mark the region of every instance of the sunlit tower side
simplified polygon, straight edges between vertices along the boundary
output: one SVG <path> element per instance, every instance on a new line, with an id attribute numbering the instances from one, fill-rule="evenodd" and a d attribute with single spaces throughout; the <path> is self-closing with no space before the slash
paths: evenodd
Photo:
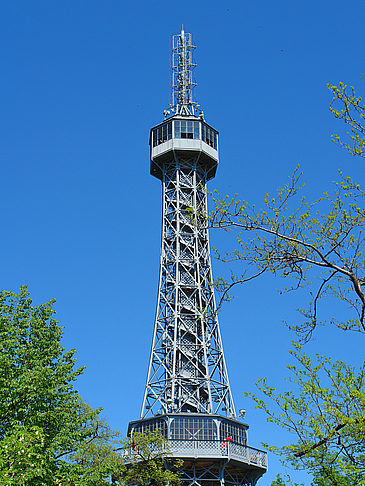
<path id="1" fill-rule="evenodd" d="M 183 486 L 254 485 L 267 469 L 267 457 L 265 452 L 249 447 L 247 443 L 247 424 L 237 420 L 226 368 L 213 291 L 208 229 L 203 225 L 196 225 L 196 219 L 207 212 L 206 183 L 215 176 L 218 163 L 218 132 L 205 122 L 203 114 L 193 97 L 194 79 L 193 45 L 191 35 L 183 31 L 173 37 L 172 58 L 173 79 L 172 102 L 169 110 L 165 110 L 165 121 L 151 129 L 150 141 L 151 157 L 151 174 L 162 181 L 162 231 L 159 288 L 152 347 L 140 419 L 129 424 L 129 432 L 153 430 L 159 427 L 168 441 L 170 451 L 174 457 L 183 459 Z"/>

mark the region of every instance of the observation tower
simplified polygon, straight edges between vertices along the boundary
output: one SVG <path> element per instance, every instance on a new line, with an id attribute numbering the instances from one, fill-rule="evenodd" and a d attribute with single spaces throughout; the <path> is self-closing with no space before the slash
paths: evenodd
<path id="1" fill-rule="evenodd" d="M 218 163 L 218 132 L 205 121 L 203 113 L 193 98 L 194 79 L 193 45 L 191 35 L 183 31 L 173 36 L 172 55 L 172 102 L 168 110 L 164 111 L 164 121 L 150 130 L 150 173 L 162 182 L 162 238 L 158 298 L 150 360 L 140 419 L 129 424 L 128 435 L 160 429 L 168 443 L 169 455 L 183 460 L 182 486 L 223 486 L 254 485 L 267 470 L 267 456 L 265 452 L 249 447 L 247 436 L 248 425 L 237 418 L 230 388 L 217 316 L 212 280 L 208 228 L 197 225 L 195 219 L 207 212 L 206 183 L 215 176 Z"/>

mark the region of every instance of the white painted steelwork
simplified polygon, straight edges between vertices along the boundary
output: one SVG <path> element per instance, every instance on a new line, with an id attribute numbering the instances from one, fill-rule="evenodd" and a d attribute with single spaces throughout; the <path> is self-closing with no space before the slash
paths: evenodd
<path id="1" fill-rule="evenodd" d="M 195 115 L 196 104 L 192 99 L 193 79 L 192 43 L 191 36 L 183 31 L 173 38 L 173 95 L 172 112 L 165 112 L 165 120 L 151 130 L 150 142 L 151 174 L 162 182 L 162 229 L 160 270 L 157 306 L 150 359 L 140 419 L 129 424 L 128 435 L 159 430 L 165 438 L 168 454 L 183 459 L 181 485 L 186 486 L 254 486 L 267 469 L 267 453 L 248 447 L 247 430 L 249 425 L 237 420 L 228 378 L 218 320 L 213 287 L 208 230 L 206 226 L 207 202 L 206 183 L 215 176 L 218 163 L 218 132 L 204 121 L 203 114 Z M 127 463 L 140 460 L 131 447 L 124 458 Z"/>
<path id="2" fill-rule="evenodd" d="M 163 212 L 160 275 L 157 310 L 149 369 L 142 409 L 141 418 L 163 413 L 187 412 L 218 413 L 232 417 L 236 417 L 224 357 L 213 291 L 208 232 L 207 228 L 196 224 L 196 220 L 207 212 L 206 182 L 212 167 L 217 165 L 218 152 L 200 140 L 179 140 L 173 138 L 151 149 L 152 161 L 159 166 L 163 192 Z M 155 161 L 160 154 L 156 151 L 163 145 L 167 145 L 163 162 Z M 216 153 L 213 161 L 206 151 L 204 160 L 202 154 L 202 144 Z"/>
<path id="3" fill-rule="evenodd" d="M 172 102 L 170 106 L 173 113 L 180 115 L 194 115 L 199 106 L 193 99 L 193 89 L 196 85 L 193 79 L 193 70 L 196 66 L 193 60 L 193 51 L 195 47 L 192 42 L 192 38 L 190 33 L 185 33 L 182 27 L 180 34 L 174 35 L 172 38 L 172 65 L 173 79 Z"/>
<path id="4" fill-rule="evenodd" d="M 267 469 L 267 453 L 261 450 L 239 444 L 231 443 L 227 443 L 215 440 L 172 440 L 167 441 L 165 448 L 159 450 L 165 452 L 168 457 L 190 459 L 208 458 L 211 460 L 217 460 L 226 459 L 230 461 L 237 461 L 242 462 L 250 466 L 259 467 L 263 469 Z M 124 451 L 123 458 L 125 463 L 131 463 L 140 460 L 139 452 L 134 450 L 132 446 Z"/>
<path id="5" fill-rule="evenodd" d="M 201 480 L 207 486 L 206 480 L 212 480 L 209 486 L 254 486 L 259 478 L 267 471 L 267 453 L 261 450 L 249 447 L 247 443 L 247 435 L 248 425 L 240 421 L 214 414 L 198 413 L 172 413 L 130 422 L 127 435 L 132 436 L 137 433 L 146 433 L 158 430 L 166 440 L 162 447 L 167 456 L 182 459 L 184 464 L 181 469 L 182 477 L 182 486 L 202 486 Z M 131 446 L 124 451 L 124 462 L 129 463 L 141 460 L 138 449 L 133 446 L 133 440 Z M 155 447 L 157 453 L 161 453 L 161 444 Z M 194 481 L 190 481 L 193 474 Z"/>

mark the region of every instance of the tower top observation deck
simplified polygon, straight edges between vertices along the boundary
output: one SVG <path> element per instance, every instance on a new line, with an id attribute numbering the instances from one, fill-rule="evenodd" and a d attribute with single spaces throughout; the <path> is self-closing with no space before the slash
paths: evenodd
<path id="1" fill-rule="evenodd" d="M 216 172 L 218 161 L 218 132 L 205 122 L 203 112 L 199 109 L 200 105 L 193 99 L 193 89 L 196 85 L 193 76 L 193 70 L 196 66 L 193 60 L 193 51 L 195 47 L 192 43 L 192 37 L 190 33 L 185 33 L 182 27 L 180 34 L 174 35 L 172 39 L 172 101 L 168 110 L 164 110 L 165 121 L 151 129 L 150 137 L 151 159 L 151 175 L 161 179 L 165 163 L 175 157 L 183 157 L 185 161 L 191 158 L 196 159 L 198 154 L 199 166 L 206 171 L 206 180 L 213 178 Z"/>

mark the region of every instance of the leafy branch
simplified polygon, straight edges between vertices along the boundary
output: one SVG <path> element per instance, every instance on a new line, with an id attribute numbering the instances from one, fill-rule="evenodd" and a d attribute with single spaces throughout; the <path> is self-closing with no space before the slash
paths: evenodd
<path id="1" fill-rule="evenodd" d="M 220 279 L 214 282 L 224 301 L 230 299 L 229 292 L 234 286 L 248 281 L 268 272 L 285 279 L 286 284 L 282 292 L 313 285 L 311 281 L 317 282 L 317 286 L 310 293 L 311 297 L 307 308 L 300 311 L 305 322 L 295 327 L 304 340 L 308 340 L 316 326 L 325 322 L 318 317 L 319 303 L 322 298 L 337 297 L 356 312 L 344 321 L 337 320 L 336 325 L 342 329 L 365 333 L 365 297 L 363 289 L 365 278 L 364 240 L 362 236 L 365 225 L 364 193 L 358 184 L 340 174 L 340 180 L 333 183 L 333 191 L 324 193 L 322 197 L 309 203 L 304 196 L 300 197 L 302 174 L 298 167 L 290 177 L 288 184 L 278 190 L 275 196 L 266 195 L 261 210 L 236 197 L 220 197 L 217 192 L 210 193 L 215 207 L 206 217 L 205 224 L 212 228 L 236 232 L 236 248 L 223 254 L 215 249 L 215 256 L 222 262 L 241 265 L 231 276 L 231 281 Z"/>

